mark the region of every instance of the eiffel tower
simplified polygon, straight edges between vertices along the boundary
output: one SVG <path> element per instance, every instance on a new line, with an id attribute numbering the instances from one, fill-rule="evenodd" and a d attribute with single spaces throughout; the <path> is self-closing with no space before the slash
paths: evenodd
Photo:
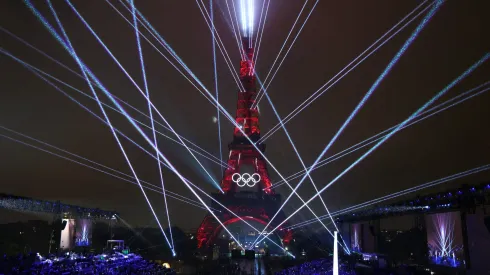
<path id="1" fill-rule="evenodd" d="M 255 143 L 260 139 L 259 114 L 257 107 L 253 108 L 256 97 L 256 81 L 253 62 L 254 50 L 248 38 L 244 37 L 242 41 L 245 52 L 244 59 L 240 63 L 240 79 L 243 89 L 238 94 L 237 107 L 235 120 L 238 127 L 234 127 L 233 140 L 228 146 L 229 151 L 228 164 L 220 184 L 224 194 L 218 193 L 212 194 L 214 198 L 247 222 L 254 221 L 266 225 L 280 207 L 281 197 L 272 190 L 265 160 L 249 140 Z M 214 244 L 221 230 L 221 225 L 209 212 L 199 227 L 197 234 L 198 248 L 208 248 Z M 214 201 L 211 206 L 222 211 L 215 213 L 225 226 L 235 223 L 241 225 L 249 231 L 253 230 Z M 288 230 L 278 230 L 283 246 L 287 245 L 292 237 L 292 232 Z M 282 210 L 275 219 L 276 223 L 270 224 L 271 230 L 285 217 Z M 261 143 L 255 145 L 264 154 L 266 145 Z"/>

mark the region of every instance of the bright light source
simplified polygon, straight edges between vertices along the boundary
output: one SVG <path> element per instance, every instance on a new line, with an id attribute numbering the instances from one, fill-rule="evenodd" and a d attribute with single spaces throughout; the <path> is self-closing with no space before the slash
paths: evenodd
<path id="1" fill-rule="evenodd" d="M 240 6 L 241 22 L 243 34 L 246 37 L 251 37 L 253 33 L 254 19 L 254 0 L 240 0 Z"/>

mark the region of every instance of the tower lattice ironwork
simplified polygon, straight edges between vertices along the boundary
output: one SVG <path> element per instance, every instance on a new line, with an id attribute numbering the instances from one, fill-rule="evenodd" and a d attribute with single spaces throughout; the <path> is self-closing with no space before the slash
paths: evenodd
<path id="1" fill-rule="evenodd" d="M 258 107 L 252 108 L 255 104 L 256 94 L 256 79 L 254 69 L 254 50 L 250 45 L 248 38 L 243 38 L 244 58 L 240 63 L 240 78 L 242 89 L 238 93 L 237 107 L 235 120 L 238 127 L 234 127 L 233 140 L 228 146 L 229 151 L 228 166 L 224 172 L 221 184 L 224 194 L 215 193 L 213 197 L 241 218 L 248 221 L 252 220 L 266 225 L 279 208 L 281 199 L 279 194 L 275 194 L 273 190 L 269 188 L 271 184 L 267 169 L 267 163 L 250 141 L 254 142 L 257 148 L 264 154 L 266 148 L 265 144 L 256 143 L 260 138 L 259 116 Z M 208 213 L 199 227 L 197 232 L 198 248 L 203 248 L 211 246 L 222 228 L 212 215 Z M 237 222 L 241 222 L 240 219 L 231 214 L 213 201 L 213 208 L 222 209 L 221 213 L 215 213 L 225 226 Z M 283 245 L 287 245 L 293 236 L 291 230 L 278 230 Z M 238 192 L 238 189 L 251 182 L 258 186 L 257 191 Z M 275 220 L 279 221 L 285 216 L 281 211 Z M 272 223 L 271 228 L 278 224 Z M 244 227 L 248 226 L 242 222 Z"/>

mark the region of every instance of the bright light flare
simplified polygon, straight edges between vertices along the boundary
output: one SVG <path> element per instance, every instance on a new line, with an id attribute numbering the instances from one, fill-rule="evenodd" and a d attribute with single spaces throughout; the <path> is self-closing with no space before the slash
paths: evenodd
<path id="1" fill-rule="evenodd" d="M 429 241 L 435 250 L 436 255 L 443 257 L 451 257 L 453 253 L 454 248 L 454 231 L 455 223 L 452 217 L 452 213 L 440 213 L 438 214 L 434 214 L 433 219 L 433 224 L 436 231 L 436 238 Z"/>
<path id="2" fill-rule="evenodd" d="M 240 0 L 240 11 L 242 30 L 244 36 L 247 37 L 252 37 L 253 33 L 254 21 L 254 0 Z"/>

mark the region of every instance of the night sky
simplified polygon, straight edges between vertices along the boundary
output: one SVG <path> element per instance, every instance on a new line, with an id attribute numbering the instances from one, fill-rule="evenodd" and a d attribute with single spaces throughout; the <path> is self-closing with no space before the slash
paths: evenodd
<path id="1" fill-rule="evenodd" d="M 335 210 L 482 165 L 490 163 L 490 92 L 487 92 L 398 133 L 323 194 L 328 207 Z M 451 1 L 444 4 L 329 151 L 331 155 L 402 121 L 490 50 L 488 1 Z M 419 4 L 419 1 L 332 1 L 322 0 L 317 6 L 272 83 L 268 91 L 280 115 L 284 117 Z M 0 54 L 0 125 L 15 130 L 126 173 L 131 173 L 109 129 L 99 121 L 11 58 Z M 138 187 L 98 172 L 0 137 L 0 192 L 118 211 L 132 225 L 156 225 Z M 306 164 L 311 165 L 420 21 L 420 17 L 291 121 L 287 127 Z M 217 124 L 212 122 L 217 110 L 147 43 L 142 41 L 150 93 L 153 102 L 177 132 L 218 157 L 219 153 Z M 211 35 L 195 2 L 191 0 L 167 1 L 136 1 L 137 6 L 208 89 L 213 91 L 214 80 Z M 148 112 L 145 100 L 64 1 L 52 1 L 78 54 L 111 92 L 141 110 Z M 91 25 L 139 85 L 143 85 L 134 31 L 105 1 L 73 0 L 73 4 Z M 78 72 L 78 66 L 21 1 L 0 1 L 0 25 Z M 299 0 L 271 1 L 256 71 L 264 79 L 304 2 Z M 12 54 L 81 90 L 91 93 L 85 82 L 2 31 L 0 35 L 0 46 Z M 170 140 L 159 138 L 160 149 L 183 175 L 210 193 L 217 190 L 187 151 Z M 285 177 L 303 168 L 283 132 L 279 131 L 267 140 L 266 155 Z M 204 210 L 169 199 L 171 222 L 185 229 L 197 228 L 205 214 Z M 218 50 L 218 77 L 220 102 L 234 116 L 236 106 L 237 88 Z M 122 141 L 140 178 L 160 185 L 156 162 L 127 141 Z M 239 63 L 239 54 L 228 21 L 224 0 L 215 0 L 216 25 L 237 70 Z M 439 103 L 490 80 L 490 65 L 488 61 L 439 100 Z M 312 173 L 318 186 L 324 186 L 365 151 L 361 150 Z M 150 151 L 145 142 L 118 113 L 109 112 L 113 124 Z M 163 170 L 167 189 L 195 199 L 189 190 L 169 170 Z M 267 100 L 260 103 L 262 133 L 266 132 L 278 122 Z M 479 183 L 490 179 L 488 171 L 440 186 L 438 190 L 464 183 Z M 226 145 L 232 140 L 233 125 L 222 118 L 222 146 L 225 159 L 228 154 Z M 165 220 L 163 197 L 155 193 L 147 192 L 161 220 Z M 100 115 L 97 103 L 61 85 L 69 94 Z M 221 175 L 219 166 L 202 158 L 203 163 L 219 183 Z M 53 25 L 54 20 L 44 0 L 33 3 Z M 306 199 L 314 194 L 310 182 L 305 182 L 299 193 Z M 0 222 L 18 219 L 17 214 L 1 212 Z M 285 209 L 288 213 L 299 206 L 299 200 L 293 198 Z M 316 200 L 312 205 L 319 215 L 326 212 Z M 308 211 L 302 211 L 294 221 L 312 217 Z M 284 196 L 289 195 L 290 189 L 285 185 L 277 190 Z M 10 132 L 0 129 L 0 134 L 24 140 Z M 309 1 L 300 23 L 311 8 L 314 1 Z M 269 169 L 272 180 L 279 181 L 279 176 Z M 116 1 L 112 1 L 121 10 L 125 9 Z"/>

